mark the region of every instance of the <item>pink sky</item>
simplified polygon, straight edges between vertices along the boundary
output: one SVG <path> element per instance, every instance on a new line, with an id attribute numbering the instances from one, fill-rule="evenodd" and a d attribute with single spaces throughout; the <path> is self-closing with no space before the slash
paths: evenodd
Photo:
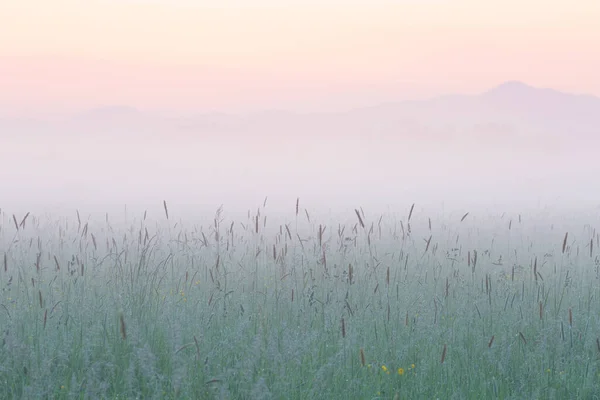
<path id="1" fill-rule="evenodd" d="M 579 93 L 600 94 L 600 8 L 599 0 L 560 1 L 556 0 L 419 0 L 309 1 L 160 0 L 22 0 L 0 3 L 0 114 L 69 112 L 95 106 L 124 104 L 146 109 L 245 111 L 260 108 L 317 109 L 342 108 L 396 99 L 417 98 L 450 92 L 477 93 L 507 80 L 519 80 L 535 85 Z"/>

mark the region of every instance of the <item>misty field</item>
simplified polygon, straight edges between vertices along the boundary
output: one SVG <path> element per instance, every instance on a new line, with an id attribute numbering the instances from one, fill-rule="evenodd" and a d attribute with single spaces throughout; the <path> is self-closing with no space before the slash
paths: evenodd
<path id="1" fill-rule="evenodd" d="M 437 213 L 430 215 L 418 205 L 376 216 L 358 207 L 335 218 L 317 218 L 299 204 L 286 215 L 269 216 L 267 204 L 257 208 L 242 219 L 230 220 L 221 208 L 209 223 L 196 225 L 174 216 L 166 203 L 160 213 L 140 213 L 117 225 L 108 216 L 94 219 L 74 211 L 71 218 L 15 214 L 0 210 L 0 325 L 0 398 L 7 399 L 416 399 L 600 399 L 600 236 L 595 228 L 600 222 L 598 213 L 582 217 L 519 214 Z"/>

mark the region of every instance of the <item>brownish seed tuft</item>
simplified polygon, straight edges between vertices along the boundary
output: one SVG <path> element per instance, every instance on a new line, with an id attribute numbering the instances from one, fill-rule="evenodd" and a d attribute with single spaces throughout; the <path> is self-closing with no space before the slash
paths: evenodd
<path id="1" fill-rule="evenodd" d="M 441 364 L 443 364 L 445 360 L 447 351 L 447 346 L 445 343 L 444 345 L 441 358 Z"/>
<path id="2" fill-rule="evenodd" d="M 570 308 L 569 308 L 569 324 L 571 328 L 573 323 L 572 313 L 572 309 Z"/>
<path id="3" fill-rule="evenodd" d="M 364 367 L 366 364 L 364 351 L 361 347 L 360 350 L 360 355 L 361 365 Z"/>
<path id="4" fill-rule="evenodd" d="M 126 329 L 126 326 L 123 314 L 121 314 L 120 317 L 120 330 L 123 341 L 127 339 Z"/>
<path id="5" fill-rule="evenodd" d="M 492 345 L 495 337 L 496 336 L 492 336 L 488 344 L 488 348 L 491 348 Z"/>

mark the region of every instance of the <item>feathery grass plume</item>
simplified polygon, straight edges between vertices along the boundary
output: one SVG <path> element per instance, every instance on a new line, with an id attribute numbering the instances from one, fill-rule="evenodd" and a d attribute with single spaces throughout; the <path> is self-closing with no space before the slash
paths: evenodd
<path id="1" fill-rule="evenodd" d="M 12 215 L 14 224 L 17 231 L 19 231 L 19 225 L 17 221 L 16 217 L 14 214 Z"/>
<path id="2" fill-rule="evenodd" d="M 353 280 L 353 269 L 351 264 L 349 264 L 348 267 L 348 280 L 349 284 L 352 284 Z"/>
<path id="3" fill-rule="evenodd" d="M 443 364 L 445 360 L 447 352 L 447 346 L 445 343 L 444 345 L 441 357 L 441 364 Z"/>
<path id="4" fill-rule="evenodd" d="M 407 222 L 410 222 L 413 212 L 415 204 L 414 202 L 411 206 L 407 220 Z"/>
<path id="5" fill-rule="evenodd" d="M 169 218 L 168 208 L 167 205 L 166 200 L 163 200 L 163 204 L 166 217 L 167 221 Z"/>
<path id="6" fill-rule="evenodd" d="M 27 212 L 25 216 L 23 218 L 19 225 L 20 225 L 20 227 L 24 229 L 25 227 L 25 225 L 26 221 L 30 214 L 30 212 Z"/>
<path id="7" fill-rule="evenodd" d="M 41 290 L 38 291 L 39 302 L 40 308 L 43 308 L 43 300 Z"/>
<path id="8" fill-rule="evenodd" d="M 44 313 L 43 324 L 43 329 L 45 329 L 47 321 L 47 316 L 48 312 L 47 308 Z"/>
<path id="9" fill-rule="evenodd" d="M 324 230 L 323 226 L 320 223 L 318 231 L 318 238 L 319 248 L 322 248 L 322 242 Z"/>
<path id="10" fill-rule="evenodd" d="M 4 261 L 4 272 L 7 272 L 8 267 L 7 256 L 6 252 L 5 251 L 3 259 Z"/>
<path id="11" fill-rule="evenodd" d="M 80 214 L 78 210 L 76 210 L 76 214 L 78 223 L 78 227 L 77 231 L 79 232 L 81 228 L 81 221 Z"/>
<path id="12" fill-rule="evenodd" d="M 562 248 L 562 253 L 564 254 L 566 249 L 568 236 L 568 230 L 565 234 L 563 241 Z"/>
<path id="13" fill-rule="evenodd" d="M 469 214 L 469 212 L 468 212 L 464 214 L 461 219 L 460 222 L 463 222 Z"/>
<path id="14" fill-rule="evenodd" d="M 493 335 L 490 340 L 488 344 L 488 348 L 492 348 L 491 347 L 494 341 L 495 336 Z"/>
<path id="15" fill-rule="evenodd" d="M 364 230 L 365 226 L 362 218 L 358 209 L 355 209 L 355 212 L 358 218 L 359 222 L 359 223 Z"/>
<path id="16" fill-rule="evenodd" d="M 199 343 L 195 335 L 193 337 L 196 349 L 196 361 L 199 361 L 200 357 L 200 354 Z"/>
<path id="17" fill-rule="evenodd" d="M 429 249 L 432 237 L 432 235 L 430 235 L 430 236 L 426 241 L 426 247 L 424 253 L 427 253 L 428 249 Z"/>
<path id="18" fill-rule="evenodd" d="M 446 278 L 445 293 L 445 297 L 448 298 L 449 294 L 449 280 L 447 276 Z M 486 282 L 487 284 L 487 279 Z"/>
<path id="19" fill-rule="evenodd" d="M 342 337 L 345 338 L 346 336 L 346 332 L 345 321 L 343 317 L 341 320 L 341 327 Z"/>
<path id="20" fill-rule="evenodd" d="M 540 300 L 539 305 L 539 316 L 540 320 L 543 320 L 543 304 Z"/>

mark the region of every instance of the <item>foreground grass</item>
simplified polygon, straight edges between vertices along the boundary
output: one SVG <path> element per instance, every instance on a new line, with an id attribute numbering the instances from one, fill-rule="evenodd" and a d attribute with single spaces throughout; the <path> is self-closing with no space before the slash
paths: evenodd
<path id="1" fill-rule="evenodd" d="M 242 222 L 225 221 L 220 209 L 209 227 L 188 227 L 168 219 L 168 214 L 153 222 L 141 217 L 125 229 L 114 228 L 109 221 L 51 220 L 2 214 L 1 232 L 0 299 L 0 398 L 74 398 L 269 399 L 358 398 L 363 399 L 600 398 L 600 301 L 598 237 L 591 220 L 567 234 L 544 222 L 529 222 L 520 216 L 480 218 L 459 215 L 433 221 L 416 212 L 397 220 L 391 215 L 371 219 L 359 210 L 334 226 L 311 221 L 308 213 L 297 209 L 287 224 L 270 228 L 262 209 Z"/>

